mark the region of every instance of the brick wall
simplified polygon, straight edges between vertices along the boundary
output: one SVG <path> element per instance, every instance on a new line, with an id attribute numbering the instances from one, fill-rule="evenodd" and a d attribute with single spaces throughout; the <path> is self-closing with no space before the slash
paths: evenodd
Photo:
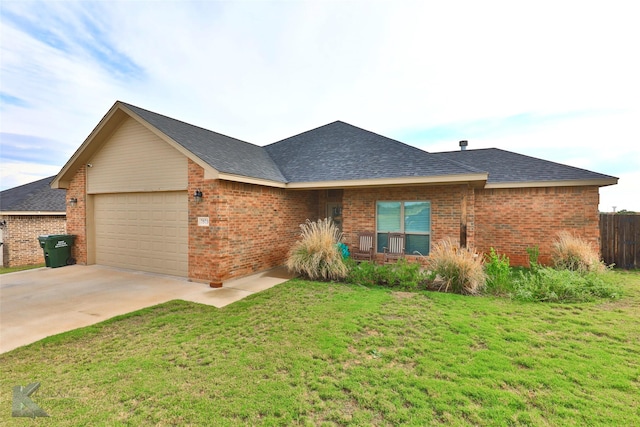
<path id="1" fill-rule="evenodd" d="M 284 264 L 287 253 L 299 235 L 299 225 L 308 218 L 313 220 L 317 219 L 318 207 L 318 191 L 295 191 L 220 180 L 205 180 L 202 168 L 194 163 L 189 161 L 189 195 L 199 188 L 203 193 L 203 202 L 195 203 L 190 196 L 189 209 L 189 278 L 201 281 L 224 281 L 234 277 L 239 277 Z M 196 220 L 200 216 L 209 217 L 209 227 L 199 227 Z"/>
<path id="2" fill-rule="evenodd" d="M 527 247 L 539 246 L 541 263 L 550 262 L 551 246 L 558 232 L 565 230 L 580 236 L 599 248 L 599 214 L 598 210 L 599 196 L 598 187 L 550 187 L 546 188 L 494 189 L 477 190 L 475 197 L 475 224 L 476 246 L 480 251 L 488 252 L 491 246 L 499 253 L 503 253 L 510 257 L 511 265 L 528 265 Z"/>
<path id="3" fill-rule="evenodd" d="M 426 200 L 431 201 L 432 221 L 431 243 L 448 237 L 459 244 L 463 199 L 466 195 L 467 246 L 473 246 L 480 252 L 489 252 L 491 246 L 510 257 L 512 265 L 528 265 L 527 247 L 539 246 L 541 263 L 550 262 L 551 246 L 558 232 L 565 230 L 580 236 L 591 242 L 594 247 L 600 248 L 598 207 L 599 196 L 597 187 L 563 187 L 474 190 L 465 186 L 444 186 L 426 187 L 402 187 L 359 189 L 345 189 L 343 198 L 344 228 L 347 243 L 355 244 L 357 232 L 367 230 L 375 231 L 375 208 L 377 200 Z"/>
<path id="4" fill-rule="evenodd" d="M 87 241 L 86 218 L 87 206 L 86 183 L 86 165 L 82 165 L 77 171 L 70 183 L 66 193 L 67 209 L 67 233 L 76 236 L 72 250 L 72 255 L 78 264 L 87 265 Z M 69 198 L 77 198 L 77 206 L 69 206 Z"/>
<path id="5" fill-rule="evenodd" d="M 43 251 L 38 242 L 38 236 L 48 234 L 66 234 L 65 215 L 7 215 L 0 218 L 6 222 L 3 232 L 2 258 L 4 267 L 11 267 L 44 263 L 44 258 Z"/>
<path id="6" fill-rule="evenodd" d="M 218 191 L 215 180 L 204 180 L 204 169 L 192 161 L 188 159 L 188 234 L 188 277 L 194 280 L 206 282 L 220 280 L 216 275 L 220 261 L 219 255 L 224 245 L 223 239 L 226 239 L 226 227 L 217 207 Z M 210 221 L 209 227 L 199 227 L 197 221 L 197 217 L 208 217 Z M 197 188 L 203 192 L 203 201 L 198 203 L 193 200 L 193 195 Z"/>
<path id="7" fill-rule="evenodd" d="M 221 196 L 220 201 L 227 213 L 228 229 L 227 247 L 228 251 L 227 265 L 228 277 L 236 277 L 284 264 L 288 253 L 300 233 L 299 225 L 308 219 L 317 220 L 318 196 L 316 191 L 295 191 L 224 181 L 220 181 Z"/>
<path id="8" fill-rule="evenodd" d="M 431 202 L 431 243 L 450 237 L 455 242 L 459 243 L 462 200 L 463 196 L 467 196 L 467 244 L 472 245 L 474 241 L 474 215 L 473 190 L 466 186 L 424 186 L 352 189 L 345 189 L 343 197 L 343 216 L 344 220 L 343 229 L 346 241 L 350 245 L 355 245 L 358 231 L 376 231 L 376 201 L 401 201 L 422 200 Z"/>

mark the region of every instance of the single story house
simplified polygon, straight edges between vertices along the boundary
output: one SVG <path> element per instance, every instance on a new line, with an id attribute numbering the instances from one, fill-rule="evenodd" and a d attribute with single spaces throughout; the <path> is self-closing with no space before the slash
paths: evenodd
<path id="1" fill-rule="evenodd" d="M 10 267 L 39 264 L 44 262 L 43 250 L 39 247 L 38 236 L 48 234 L 64 234 L 66 230 L 66 220 L 65 191 L 51 188 L 50 184 L 54 177 L 49 177 L 34 182 L 9 189 L 0 192 L 0 265 L 4 267 Z"/>
<path id="2" fill-rule="evenodd" d="M 542 260 L 548 259 L 552 241 L 558 231 L 569 230 L 597 244 L 599 240 L 598 213 L 599 187 L 618 183 L 614 177 L 497 149 L 459 151 L 433 154 L 340 121 L 261 147 L 117 101 L 54 179 L 51 187 L 67 189 L 67 198 L 77 199 L 77 205 L 67 207 L 67 232 L 77 235 L 73 256 L 82 264 L 100 264 L 187 277 L 193 281 L 218 282 L 284 264 L 287 253 L 299 235 L 299 225 L 307 219 L 334 217 L 352 245 L 358 232 L 367 230 L 377 232 L 376 251 L 381 253 L 388 231 L 400 231 L 407 234 L 407 255 L 428 255 L 433 242 L 446 238 L 487 252 L 491 246 L 517 264 L 527 263 L 526 247 L 539 246 Z"/>

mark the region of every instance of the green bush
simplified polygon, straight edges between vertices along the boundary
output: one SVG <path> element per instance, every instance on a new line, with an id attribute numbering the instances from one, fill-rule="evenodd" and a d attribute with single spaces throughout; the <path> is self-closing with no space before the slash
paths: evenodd
<path id="1" fill-rule="evenodd" d="M 620 297 L 620 289 L 609 274 L 592 272 L 583 273 L 569 270 L 558 270 L 548 267 L 539 267 L 535 270 L 523 271 L 518 271 L 514 279 L 512 297 L 517 300 L 547 302 L 581 302 L 590 301 L 596 298 L 609 298 L 614 299 Z"/>
<path id="2" fill-rule="evenodd" d="M 591 246 L 588 242 L 581 238 L 573 235 L 567 232 L 560 232 L 552 247 L 552 261 L 554 266 L 558 269 L 563 269 L 582 272 L 601 272 L 606 269 L 605 265 L 601 262 L 598 251 Z"/>
<path id="3" fill-rule="evenodd" d="M 396 287 L 408 290 L 416 290 L 424 280 L 424 276 L 421 270 L 421 266 L 416 263 L 410 263 L 405 259 L 401 259 L 396 262 L 397 263 L 380 266 L 379 271 L 379 279 L 382 284 L 391 287 Z"/>
<path id="4" fill-rule="evenodd" d="M 322 219 L 315 222 L 307 220 L 305 224 L 301 224 L 301 240 L 295 243 L 289 254 L 286 263 L 287 269 L 312 280 L 340 280 L 347 276 L 348 270 L 343 258 L 343 252 L 338 245 L 344 236 L 330 219 Z"/>
<path id="5" fill-rule="evenodd" d="M 379 265 L 369 262 L 362 262 L 358 264 L 354 260 L 349 263 L 349 273 L 345 280 L 346 282 L 368 286 L 372 286 L 377 285 L 394 288 L 399 288 L 405 290 L 415 290 L 424 288 L 429 279 L 428 274 L 424 272 L 419 264 L 415 263 L 411 263 L 404 259 L 400 259 L 397 263 L 391 264 Z"/>
<path id="6" fill-rule="evenodd" d="M 512 271 L 510 267 L 510 259 L 505 255 L 498 255 L 494 248 L 490 248 L 490 253 L 485 256 L 485 261 L 484 266 L 486 277 L 486 284 L 484 290 L 485 293 L 495 295 L 507 295 L 512 289 Z"/>
<path id="7" fill-rule="evenodd" d="M 350 258 L 347 263 L 348 269 L 349 271 L 347 277 L 345 278 L 345 282 L 367 286 L 371 286 L 378 285 L 377 270 L 377 266 L 371 262 L 365 262 L 357 263 Z"/>
<path id="8" fill-rule="evenodd" d="M 538 262 L 539 254 L 539 249 L 538 245 L 533 247 L 527 247 L 526 250 L 528 254 L 529 258 L 529 265 L 531 270 L 536 270 L 539 266 Z"/>
<path id="9" fill-rule="evenodd" d="M 457 248 L 450 239 L 437 242 L 430 253 L 428 260 L 428 268 L 438 276 L 442 281 L 442 285 L 439 289 L 448 292 L 473 295 L 479 293 L 485 285 L 485 275 L 482 264 L 482 258 L 474 250 L 465 248 Z"/>

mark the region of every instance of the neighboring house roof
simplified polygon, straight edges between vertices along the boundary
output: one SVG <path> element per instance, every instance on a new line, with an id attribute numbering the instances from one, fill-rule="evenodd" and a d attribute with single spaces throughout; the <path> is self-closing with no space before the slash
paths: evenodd
<path id="1" fill-rule="evenodd" d="M 448 183 L 467 183 L 477 186 L 523 186 L 532 182 L 557 185 L 609 185 L 617 183 L 616 178 L 501 150 L 470 150 L 448 153 L 430 153 L 397 141 L 339 121 L 290 137 L 264 147 L 257 146 L 131 105 L 117 101 L 51 183 L 54 188 L 66 188 L 78 167 L 87 162 L 125 119 L 131 117 L 205 169 L 205 179 L 222 179 L 287 188 L 318 188 Z"/>
<path id="2" fill-rule="evenodd" d="M 357 127 L 341 121 L 337 121 L 263 147 L 273 159 L 289 182 L 308 182 L 356 180 L 413 177 L 483 174 L 482 170 L 434 157 L 427 152 L 400 142 Z"/>
<path id="3" fill-rule="evenodd" d="M 55 177 L 49 177 L 37 181 L 2 191 L 0 194 L 0 213 L 5 214 L 20 214 L 24 215 L 45 214 L 62 214 L 66 213 L 66 191 L 58 189 L 51 189 L 50 184 Z"/>
<path id="4" fill-rule="evenodd" d="M 547 185 L 566 185 L 570 183 L 585 185 L 608 185 L 615 184 L 618 178 L 558 163 L 495 148 L 488 149 L 465 150 L 437 153 L 432 154 L 437 157 L 451 160 L 469 166 L 489 171 L 489 177 L 487 181 L 487 188 L 494 188 L 508 186 L 531 186 L 535 183 Z"/>

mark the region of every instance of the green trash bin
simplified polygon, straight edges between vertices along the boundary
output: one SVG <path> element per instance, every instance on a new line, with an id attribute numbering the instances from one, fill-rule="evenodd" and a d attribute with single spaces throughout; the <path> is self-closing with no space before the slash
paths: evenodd
<path id="1" fill-rule="evenodd" d="M 75 260 L 71 256 L 71 249 L 76 235 L 40 235 L 38 239 L 41 247 L 44 251 L 45 263 L 46 267 L 50 267 L 55 268 L 64 266 L 74 264 Z"/>

